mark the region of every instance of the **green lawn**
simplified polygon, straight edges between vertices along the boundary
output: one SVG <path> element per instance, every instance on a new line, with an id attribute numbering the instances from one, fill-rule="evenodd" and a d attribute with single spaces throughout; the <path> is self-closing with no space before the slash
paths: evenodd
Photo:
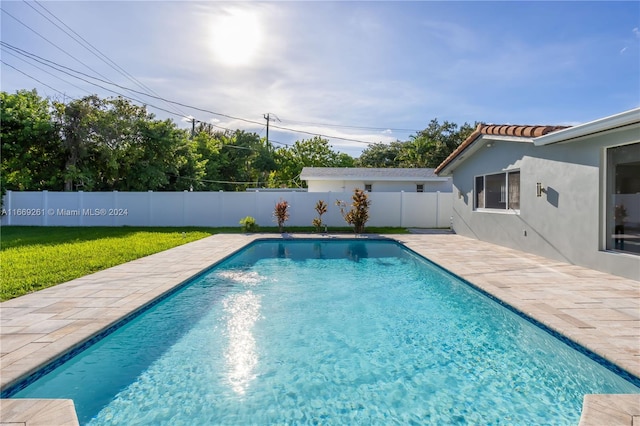
<path id="1" fill-rule="evenodd" d="M 95 272 L 212 235 L 218 233 L 240 233 L 240 227 L 232 228 L 165 228 L 131 227 L 13 227 L 5 226 L 0 229 L 0 300 L 3 301 L 52 286 Z M 406 233 L 405 228 L 366 228 L 367 233 L 391 234 Z M 286 232 L 312 232 L 314 228 L 300 227 L 285 227 Z M 261 227 L 258 232 L 277 232 L 277 227 Z M 329 232 L 352 232 L 350 227 L 337 229 L 333 228 Z"/>

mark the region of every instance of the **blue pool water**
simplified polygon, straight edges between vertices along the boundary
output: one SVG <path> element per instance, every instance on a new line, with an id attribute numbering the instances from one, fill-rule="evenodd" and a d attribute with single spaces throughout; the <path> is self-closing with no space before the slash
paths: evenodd
<path id="1" fill-rule="evenodd" d="M 279 241 L 257 241 L 12 396 L 18 398 L 73 398 L 81 424 L 102 425 L 395 424 L 577 424 L 585 393 L 640 393 L 639 388 L 536 326 L 396 243 L 385 241 L 339 240 Z"/>

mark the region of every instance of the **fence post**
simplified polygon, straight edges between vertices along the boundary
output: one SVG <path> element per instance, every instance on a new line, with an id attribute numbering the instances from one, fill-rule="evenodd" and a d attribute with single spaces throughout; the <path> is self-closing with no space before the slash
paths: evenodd
<path id="1" fill-rule="evenodd" d="M 254 190 L 254 197 L 253 195 L 254 201 L 254 207 L 252 216 L 257 220 L 255 221 L 259 221 L 261 211 L 260 208 L 260 203 L 258 199 L 260 195 L 259 193 L 259 189 Z"/>
<path id="2" fill-rule="evenodd" d="M 219 199 L 218 212 L 220 220 L 218 220 L 222 223 L 224 223 L 223 219 L 224 217 L 224 194 L 223 190 L 219 190 L 218 193 Z M 215 222 L 214 225 L 212 226 L 215 226 Z"/>
<path id="3" fill-rule="evenodd" d="M 43 209 L 45 213 L 43 216 L 43 218 L 42 222 L 43 226 L 48 226 L 48 221 L 49 217 L 48 210 L 48 190 L 43 190 L 41 194 L 42 194 L 42 203 Z"/>
<path id="4" fill-rule="evenodd" d="M 84 210 L 83 205 L 84 207 L 83 200 L 83 191 L 79 191 L 77 192 L 79 211 L 80 211 L 79 222 L 79 226 L 84 226 Z"/>
<path id="5" fill-rule="evenodd" d="M 440 191 L 437 191 L 436 195 L 436 228 L 439 228 L 439 207 L 440 195 Z"/>
<path id="6" fill-rule="evenodd" d="M 12 192 L 14 191 L 8 190 L 7 190 L 5 194 L 5 199 L 7 210 L 7 225 L 11 225 L 12 223 L 12 216 L 11 212 L 12 204 Z M 46 208 L 44 211 L 44 215 L 46 215 Z"/>
<path id="7" fill-rule="evenodd" d="M 401 190 L 400 193 L 400 211 L 399 226 L 402 227 L 403 227 L 403 222 L 404 202 L 404 190 Z"/>
<path id="8" fill-rule="evenodd" d="M 187 208 L 187 204 L 188 190 L 184 190 L 183 193 L 182 208 L 183 206 L 182 213 L 182 226 L 187 226 L 186 223 L 186 216 L 187 216 L 186 212 Z"/>
<path id="9" fill-rule="evenodd" d="M 152 189 L 147 191 L 148 205 L 148 216 L 147 220 L 148 226 L 154 226 L 153 223 L 153 193 Z"/>
<path id="10" fill-rule="evenodd" d="M 117 195 L 118 197 L 118 192 L 119 191 L 115 190 L 113 192 L 113 205 L 114 209 L 117 209 L 118 207 L 118 200 Z M 113 215 L 111 220 L 112 222 L 112 226 L 116 226 L 117 216 L 115 215 Z"/>

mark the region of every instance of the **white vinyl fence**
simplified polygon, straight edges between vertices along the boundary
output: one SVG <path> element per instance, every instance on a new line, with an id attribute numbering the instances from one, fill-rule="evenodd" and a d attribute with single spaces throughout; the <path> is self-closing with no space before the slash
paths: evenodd
<path id="1" fill-rule="evenodd" d="M 275 204 L 281 200 L 288 200 L 290 217 L 284 226 L 311 226 L 312 221 L 317 215 L 314 208 L 318 200 L 324 200 L 329 210 L 321 217 L 328 227 L 347 226 L 335 204 L 336 200 L 344 200 L 350 207 L 352 193 L 336 192 L 119 192 L 25 192 L 7 191 L 4 200 L 1 225 L 38 226 L 168 226 L 239 227 L 239 220 L 247 216 L 253 216 L 259 226 L 276 226 L 273 215 Z M 371 201 L 368 226 L 435 228 L 449 227 L 452 214 L 452 193 L 373 192 L 368 194 Z"/>

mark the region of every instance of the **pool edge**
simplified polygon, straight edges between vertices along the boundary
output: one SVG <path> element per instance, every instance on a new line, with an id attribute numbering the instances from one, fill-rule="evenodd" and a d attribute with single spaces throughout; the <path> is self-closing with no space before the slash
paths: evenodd
<path id="1" fill-rule="evenodd" d="M 392 240 L 421 256 L 445 271 L 457 277 L 497 299 L 502 300 L 498 296 L 494 295 L 436 261 L 414 249 L 401 240 L 405 236 L 393 235 L 366 235 L 358 237 L 351 235 L 347 236 L 339 235 L 301 235 L 297 236 L 285 235 L 278 237 L 271 234 L 254 234 L 245 235 L 245 239 L 237 249 L 228 253 L 220 259 L 195 273 L 189 277 L 185 278 L 179 283 L 160 294 L 164 294 L 173 291 L 193 278 L 256 241 L 268 239 L 272 240 L 295 238 L 366 238 Z M 632 410 L 628 409 L 627 397 L 633 397 L 630 402 L 638 407 L 640 399 L 640 395 L 585 395 L 580 421 L 580 426 L 602 425 L 602 416 L 607 416 L 606 420 L 612 420 L 621 416 L 639 416 Z M 543 322 L 540 323 L 555 331 L 577 345 L 595 353 L 599 356 L 622 369 L 623 371 L 627 371 L 623 366 L 583 345 L 567 336 L 561 331 L 557 331 Z M 5 389 L 25 378 L 28 374 L 27 372 L 19 378 L 15 378 L 8 384 L 3 384 L 2 388 Z M 0 411 L 5 412 L 4 407 L 7 401 L 19 401 L 16 399 L 0 399 Z M 43 409 L 50 403 L 46 401 L 68 401 L 70 400 L 28 400 L 41 402 Z M 525 312 L 506 301 L 502 302 L 529 317 Z M 51 423 L 52 417 L 47 417 L 49 421 L 47 424 L 77 424 L 77 416 L 76 423 Z M 138 310 L 143 309 L 142 305 L 135 310 L 131 311 L 126 315 L 132 315 Z M 162 296 L 157 296 L 148 301 L 145 305 L 150 303 Z M 78 344 L 82 344 L 93 337 L 91 335 Z M 50 408 L 55 411 L 58 403 L 56 402 Z M 32 419 L 19 420 L 28 424 Z M 39 410 L 38 415 L 45 415 L 45 411 Z M 2 414 L 0 421 L 7 422 Z M 32 411 L 24 411 L 25 416 Z M 628 373 L 635 377 L 637 376 L 632 372 Z M 539 321 L 536 317 L 531 316 L 534 320 Z M 42 368 L 42 364 L 34 370 Z M 65 355 L 61 353 L 57 358 Z M 604 407 L 608 410 L 600 409 Z"/>
<path id="2" fill-rule="evenodd" d="M 625 425 L 637 425 L 640 418 L 640 394 L 590 394 L 584 396 L 581 416 L 579 426 Z"/>
<path id="3" fill-rule="evenodd" d="M 73 401 L 69 399 L 0 399 L 0 424 L 46 425 L 65 426 L 80 426 Z"/>

